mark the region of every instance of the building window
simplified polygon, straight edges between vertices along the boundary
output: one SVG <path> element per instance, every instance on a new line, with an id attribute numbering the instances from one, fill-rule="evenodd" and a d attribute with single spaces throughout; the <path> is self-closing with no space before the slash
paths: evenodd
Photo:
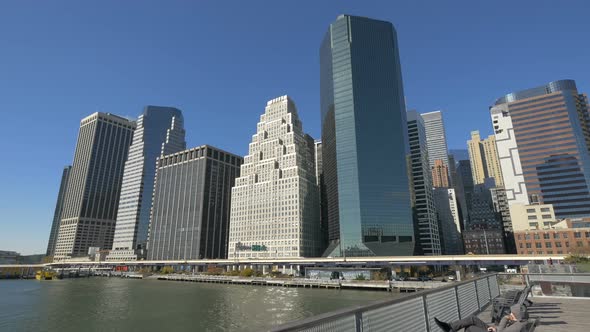
<path id="1" fill-rule="evenodd" d="M 553 254 L 553 251 L 552 250 L 548 250 L 547 253 L 548 254 Z"/>
<path id="2" fill-rule="evenodd" d="M 574 238 L 581 238 L 581 232 L 574 232 Z"/>
<path id="3" fill-rule="evenodd" d="M 588 230 L 587 232 L 586 230 L 585 235 L 586 238 L 590 238 L 590 233 Z"/>
<path id="4" fill-rule="evenodd" d="M 559 233 L 554 233 L 553 236 L 554 239 L 559 239 L 560 238 Z"/>
<path id="5" fill-rule="evenodd" d="M 519 249 L 520 247 L 522 250 L 523 246 L 523 243 L 520 243 L 519 245 Z"/>
<path id="6" fill-rule="evenodd" d="M 548 248 L 552 248 L 552 244 L 549 242 L 545 242 L 545 247 Z"/>
<path id="7" fill-rule="evenodd" d="M 563 233 L 563 238 L 566 239 L 568 238 L 568 234 L 567 233 Z"/>
<path id="8" fill-rule="evenodd" d="M 540 239 L 540 235 L 538 234 L 534 234 L 534 238 L 535 240 L 539 240 Z"/>
<path id="9" fill-rule="evenodd" d="M 542 243 L 535 243 L 536 248 L 541 249 L 542 247 Z"/>
<path id="10" fill-rule="evenodd" d="M 583 246 L 583 242 L 581 241 L 577 241 L 577 247 L 582 247 Z"/>
<path id="11" fill-rule="evenodd" d="M 526 209 L 527 213 L 535 213 L 535 209 L 527 209 L 527 211 Z"/>
<path id="12" fill-rule="evenodd" d="M 550 212 L 550 208 L 541 208 L 541 212 Z"/>
<path id="13" fill-rule="evenodd" d="M 550 239 L 550 234 L 546 233 L 544 235 L 543 233 L 543 238 L 547 240 Z"/>
<path id="14" fill-rule="evenodd" d="M 526 234 L 525 237 L 526 240 L 530 240 L 531 238 L 530 234 Z"/>
<path id="15" fill-rule="evenodd" d="M 528 218 L 528 220 L 536 220 L 537 218 L 537 216 L 535 215 L 529 215 Z"/>
<path id="16" fill-rule="evenodd" d="M 542 215 L 542 218 L 545 219 L 552 219 L 552 216 L 550 215 Z"/>
<path id="17" fill-rule="evenodd" d="M 570 246 L 568 241 L 565 242 L 565 247 L 569 247 Z"/>
<path id="18" fill-rule="evenodd" d="M 522 236 L 520 234 L 517 236 L 518 240 L 521 240 L 522 238 Z"/>
<path id="19" fill-rule="evenodd" d="M 561 248 L 562 247 L 562 243 L 560 242 L 556 242 L 555 245 L 557 248 Z"/>

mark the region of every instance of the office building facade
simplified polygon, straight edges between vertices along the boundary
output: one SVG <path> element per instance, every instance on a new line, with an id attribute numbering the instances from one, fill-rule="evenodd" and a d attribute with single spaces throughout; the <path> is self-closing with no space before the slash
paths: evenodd
<path id="1" fill-rule="evenodd" d="M 492 108 L 492 119 L 496 134 L 502 134 L 504 129 L 493 121 L 500 120 L 503 113 L 510 116 L 514 137 L 518 151 L 518 158 L 522 167 L 523 177 L 530 203 L 552 204 L 558 218 L 576 218 L 590 215 L 590 152 L 590 119 L 587 96 L 578 92 L 575 82 L 571 80 L 560 80 L 538 87 L 509 94 L 497 100 Z M 515 179 L 514 182 L 518 183 L 520 179 Z M 503 164 L 506 168 L 511 165 Z"/>
<path id="2" fill-rule="evenodd" d="M 87 256 L 89 247 L 111 248 L 113 243 L 114 230 L 121 190 L 124 167 L 128 154 L 135 128 L 135 122 L 112 114 L 98 112 L 84 118 L 81 122 L 74 160 L 70 174 L 64 200 L 59 230 L 54 253 L 54 260 L 61 260 L 74 257 Z"/>
<path id="3" fill-rule="evenodd" d="M 157 161 L 153 201 L 148 237 L 147 256 L 149 260 L 227 259 L 227 250 L 231 199 L 231 189 L 240 173 L 241 157 L 208 145 L 205 145 L 160 157 Z"/>
<path id="4" fill-rule="evenodd" d="M 410 149 L 410 159 L 411 182 L 413 193 L 412 197 L 413 201 L 415 235 L 417 246 L 414 254 L 435 255 L 441 255 L 441 244 L 440 233 L 433 194 L 433 187 L 429 163 L 428 152 L 425 129 L 423 120 L 416 111 L 411 110 L 407 112 L 408 134 Z"/>
<path id="5" fill-rule="evenodd" d="M 48 246 L 46 252 L 46 256 L 51 257 L 54 255 L 55 247 L 57 239 L 59 233 L 59 229 L 63 207 L 63 204 L 68 182 L 71 169 L 71 166 L 66 166 L 63 170 L 55 209 L 49 238 L 48 242 Z"/>
<path id="6" fill-rule="evenodd" d="M 483 184 L 487 178 L 493 178 L 496 186 L 501 187 L 503 186 L 503 181 L 498 154 L 496 147 L 495 136 L 491 135 L 486 139 L 482 141 L 478 131 L 471 131 L 471 139 L 467 142 L 471 165 L 472 173 L 474 184 Z"/>
<path id="7" fill-rule="evenodd" d="M 414 236 L 406 158 L 409 153 L 406 129 L 407 124 L 397 38 L 392 23 L 342 14 L 330 27 L 320 47 L 320 87 L 323 165 L 328 207 L 330 245 L 323 255 L 334 256 L 411 255 L 414 247 Z"/>
<path id="8" fill-rule="evenodd" d="M 157 158 L 186 149 L 185 133 L 181 111 L 171 107 L 147 106 L 137 120 L 137 127 L 134 133 L 133 140 L 125 166 L 112 250 L 107 257 L 107 260 L 135 260 L 139 258 L 145 258 L 145 254 L 152 201 Z"/>
<path id="9" fill-rule="evenodd" d="M 450 174 L 449 169 L 444 163 L 444 161 L 440 159 L 436 159 L 434 163 L 432 170 L 433 186 L 436 188 L 444 187 L 442 188 L 450 187 L 449 174 Z"/>
<path id="10" fill-rule="evenodd" d="M 252 137 L 248 154 L 244 159 L 240 176 L 232 190 L 232 201 L 229 246 L 229 258 L 300 257 L 316 257 L 320 255 L 320 200 L 316 177 L 314 154 L 315 148 L 313 139 L 304 133 L 294 102 L 287 95 L 269 100 L 257 126 L 257 131 Z"/>
<path id="11" fill-rule="evenodd" d="M 430 167 L 431 168 L 435 167 L 435 160 L 441 160 L 445 167 L 449 167 L 447 142 L 443 119 L 441 111 L 435 111 L 432 112 L 420 114 L 424 121 L 425 126 L 428 150 Z"/>
<path id="12" fill-rule="evenodd" d="M 434 200 L 441 233 L 441 245 L 443 254 L 448 255 L 463 255 L 463 243 L 458 204 L 454 188 L 434 188 Z"/>

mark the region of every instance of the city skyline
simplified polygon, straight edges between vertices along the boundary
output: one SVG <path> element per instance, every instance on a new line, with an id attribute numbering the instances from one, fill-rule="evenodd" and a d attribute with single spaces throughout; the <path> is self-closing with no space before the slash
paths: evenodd
<path id="1" fill-rule="evenodd" d="M 75 142 L 76 121 L 96 110 L 135 117 L 144 105 L 153 104 L 171 105 L 187 111 L 193 121 L 186 124 L 189 147 L 197 144 L 212 144 L 244 156 L 250 134 L 248 126 L 236 129 L 236 134 L 226 138 L 206 130 L 199 130 L 197 118 L 205 112 L 207 121 L 224 119 L 230 116 L 219 116 L 221 111 L 227 111 L 225 105 L 212 109 L 208 105 L 187 99 L 186 89 L 193 91 L 203 84 L 199 76 L 185 77 L 182 83 L 188 87 L 168 89 L 152 94 L 150 89 L 158 89 L 160 85 L 143 86 L 142 94 L 133 89 L 124 89 L 120 84 L 113 87 L 124 91 L 111 99 L 107 89 L 100 89 L 96 82 L 105 85 L 105 76 L 98 75 L 85 81 L 88 90 L 72 90 L 67 92 L 65 81 L 77 82 L 78 78 L 69 71 L 65 72 L 65 78 L 57 82 L 58 88 L 49 87 L 47 92 L 41 91 L 41 86 L 34 85 L 28 88 L 29 92 L 43 100 L 47 107 L 56 112 L 47 112 L 47 108 L 34 109 L 30 101 L 16 102 L 14 91 L 25 83 L 30 74 L 12 81 L 15 71 L 7 70 L 7 80 L 13 84 L 0 86 L 8 94 L 7 103 L 2 106 L 39 117 L 40 122 L 46 122 L 51 117 L 62 123 L 54 123 L 50 130 L 34 127 L 39 132 L 30 139 L 24 139 L 18 146 L 23 152 L 31 149 L 42 150 L 36 162 L 18 169 L 8 169 L 1 181 L 11 196 L 5 192 L 3 197 L 6 220 L 15 220 L 15 225 L 2 224 L 8 228 L 0 234 L 2 249 L 20 251 L 24 253 L 42 253 L 46 245 L 57 192 L 59 187 L 59 174 L 65 165 L 72 162 L 72 152 Z M 546 70 L 541 75 L 521 74 L 521 80 L 503 81 L 480 92 L 481 99 L 471 105 L 477 105 L 476 109 L 466 107 L 462 110 L 453 107 L 448 98 L 434 98 L 431 94 L 438 93 L 433 89 L 418 90 L 416 81 L 422 72 L 416 73 L 416 63 L 427 65 L 419 60 L 412 64 L 411 55 L 417 50 L 415 42 L 426 42 L 409 32 L 411 25 L 399 17 L 381 14 L 377 9 L 345 10 L 323 8 L 309 31 L 302 32 L 300 38 L 310 38 L 310 49 L 305 49 L 306 55 L 311 51 L 310 60 L 304 64 L 311 74 L 295 79 L 315 86 L 308 89 L 280 84 L 280 81 L 272 81 L 274 89 L 244 89 L 248 97 L 240 96 L 237 101 L 244 104 L 238 111 L 247 110 L 245 117 L 250 118 L 258 111 L 258 105 L 270 95 L 288 93 L 298 100 L 302 110 L 302 119 L 313 138 L 319 138 L 317 70 L 308 64 L 318 62 L 317 44 L 323 33 L 326 25 L 342 12 L 368 16 L 393 22 L 397 29 L 400 40 L 402 64 L 408 108 L 416 108 L 421 114 L 443 108 L 446 125 L 456 126 L 455 121 L 469 112 L 477 114 L 477 120 L 468 125 L 461 122 L 461 130 L 449 130 L 449 148 L 465 148 L 464 144 L 457 144 L 468 139 L 469 130 L 479 130 L 484 137 L 491 133 L 488 107 L 497 96 L 539 85 L 555 80 L 571 78 L 577 80 L 579 91 L 590 91 L 588 87 L 590 80 L 575 72 L 566 70 Z M 275 62 L 296 69 L 304 65 L 275 55 Z M 30 49 L 29 46 L 12 48 L 3 62 L 10 63 L 15 55 Z M 61 67 L 59 61 L 44 62 L 49 72 Z M 108 59 L 111 63 L 120 64 L 130 63 L 130 59 L 124 57 Z M 6 152 L 17 157 L 28 158 L 25 154 L 10 147 Z M 7 128 L 1 132 L 5 142 L 12 133 L 13 129 Z M 213 95 L 226 92 L 214 85 L 206 91 L 218 90 Z M 76 65 L 83 71 L 90 64 L 82 61 Z M 181 61 L 180 68 L 191 67 L 191 62 Z M 6 123 L 14 123 L 17 118 L 10 114 Z M 230 37 L 222 33 L 220 39 L 226 42 Z M 45 93 L 55 93 L 58 97 L 52 96 L 47 99 Z M 583 66 L 576 69 L 580 73 L 587 72 Z M 62 96 L 74 95 L 71 100 L 65 100 Z M 456 102 L 460 102 L 463 96 L 455 95 Z M 254 52 L 253 48 L 249 47 L 243 53 Z M 532 56 L 533 51 L 526 50 L 525 55 Z M 492 76 L 493 68 L 488 68 L 487 74 Z M 43 43 L 33 42 L 33 46 L 43 46 Z M 167 67 L 166 62 L 160 62 L 162 69 Z M 462 86 L 469 89 L 469 82 L 464 82 Z M 426 104 L 422 99 L 436 100 Z M 106 45 L 103 40 L 98 40 L 98 45 Z M 443 67 L 446 63 L 441 61 L 436 65 Z M 26 30 L 19 33 L 26 35 L 31 32 Z M 297 32 L 291 32 L 288 36 L 297 36 Z M 243 119 L 238 117 L 235 126 Z M 221 58 L 221 62 L 226 63 L 227 59 Z M 434 44 L 438 42 L 431 40 L 426 40 Z M 212 61 L 202 61 L 208 65 Z M 168 82 L 162 80 L 162 86 Z M 26 207 L 31 205 L 30 212 Z M 64 28 L 67 24 L 56 28 Z M 255 26 L 255 32 L 260 33 Z"/>

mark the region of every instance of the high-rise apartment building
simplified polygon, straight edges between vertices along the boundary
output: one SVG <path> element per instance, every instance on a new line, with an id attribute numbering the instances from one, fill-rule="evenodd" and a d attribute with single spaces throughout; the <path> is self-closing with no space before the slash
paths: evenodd
<path id="1" fill-rule="evenodd" d="M 329 256 L 411 255 L 414 247 L 414 235 L 408 179 L 407 158 L 409 153 L 406 116 L 401 70 L 396 34 L 391 23 L 362 17 L 341 15 L 330 26 L 320 47 L 320 87 L 323 165 L 328 203 L 329 233 L 330 244 L 324 255 Z"/>
<path id="2" fill-rule="evenodd" d="M 461 228 L 458 204 L 454 188 L 434 188 L 434 199 L 437 215 L 442 236 L 441 239 L 441 246 L 445 255 L 459 255 L 463 254 L 463 240 L 461 234 Z"/>
<path id="3" fill-rule="evenodd" d="M 515 134 L 512 145 L 499 145 L 501 156 L 512 159 L 502 163 L 502 168 L 507 170 L 507 179 L 514 194 L 523 192 L 521 185 L 523 180 L 530 203 L 552 204 L 557 218 L 582 217 L 590 215 L 590 115 L 587 95 L 579 93 L 574 80 L 560 80 L 538 87 L 509 94 L 497 100 L 491 110 L 492 119 L 496 136 Z M 517 169 L 514 175 L 509 168 L 519 164 L 522 168 L 522 179 Z M 514 142 L 519 153 L 514 155 Z"/>
<path id="4" fill-rule="evenodd" d="M 503 187 L 503 181 L 497 149 L 496 150 L 495 136 L 491 135 L 486 139 L 482 141 L 478 131 L 471 131 L 471 139 L 467 142 L 471 165 L 472 173 L 474 184 L 483 184 L 487 178 L 493 178 L 497 187 Z"/>
<path id="5" fill-rule="evenodd" d="M 315 148 L 313 139 L 304 133 L 294 102 L 287 95 L 268 101 L 264 113 L 261 117 L 241 169 L 241 174 L 232 190 L 232 201 L 230 223 L 229 258 L 284 257 L 316 257 L 320 255 L 320 200 L 316 177 L 314 154 Z"/>
<path id="6" fill-rule="evenodd" d="M 52 257 L 54 254 L 55 246 L 59 231 L 59 229 L 63 207 L 64 198 L 67 188 L 67 186 L 71 169 L 71 166 L 66 166 L 63 170 L 57 200 L 52 223 L 46 254 L 46 256 Z"/>
<path id="7" fill-rule="evenodd" d="M 87 256 L 89 247 L 108 248 L 112 247 L 116 219 L 121 191 L 121 187 L 124 167 L 135 128 L 135 122 L 112 114 L 97 112 L 81 120 L 77 145 L 64 199 L 60 225 L 54 255 L 54 260 L 62 260 L 72 257 Z"/>
<path id="8" fill-rule="evenodd" d="M 410 159 L 411 181 L 413 193 L 414 224 L 417 246 L 415 254 L 436 255 L 441 255 L 441 243 L 438 223 L 433 194 L 433 187 L 429 163 L 427 143 L 423 119 L 420 116 L 416 111 L 412 110 L 407 112 L 408 133 L 410 149 Z"/>
<path id="9" fill-rule="evenodd" d="M 432 169 L 433 187 L 438 188 L 443 187 L 445 188 L 450 187 L 449 178 L 449 168 L 445 165 L 443 160 L 437 158 Z"/>
<path id="10" fill-rule="evenodd" d="M 231 189 L 240 173 L 241 157 L 207 145 L 198 147 L 163 156 L 157 159 L 156 173 L 147 249 L 148 260 L 227 259 L 227 249 L 229 230 L 230 207 L 232 202 Z"/>
<path id="11" fill-rule="evenodd" d="M 134 133 L 133 140 L 125 166 L 112 250 L 107 257 L 107 260 L 133 260 L 144 257 L 147 243 L 148 231 L 152 201 L 157 157 L 181 151 L 186 148 L 185 133 L 183 126 L 183 118 L 180 110 L 170 107 L 147 106 L 137 120 L 137 127 Z"/>

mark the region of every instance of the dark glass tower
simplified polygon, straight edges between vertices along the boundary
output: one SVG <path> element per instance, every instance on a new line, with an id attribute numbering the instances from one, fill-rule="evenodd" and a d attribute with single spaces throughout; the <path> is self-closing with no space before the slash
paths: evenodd
<path id="1" fill-rule="evenodd" d="M 330 243 L 325 256 L 367 256 L 412 255 L 414 246 L 414 236 L 406 158 L 409 151 L 407 138 L 406 117 L 402 80 L 396 33 L 391 23 L 360 17 L 341 15 L 330 27 L 322 43 L 320 51 L 320 72 L 323 169 L 326 186 Z"/>
<path id="2" fill-rule="evenodd" d="M 60 186 L 58 194 L 58 198 L 56 204 L 51 230 L 46 253 L 46 256 L 53 256 L 58 235 L 62 211 L 63 209 L 64 198 L 66 191 L 70 173 L 72 166 L 66 166 L 63 170 Z"/>

